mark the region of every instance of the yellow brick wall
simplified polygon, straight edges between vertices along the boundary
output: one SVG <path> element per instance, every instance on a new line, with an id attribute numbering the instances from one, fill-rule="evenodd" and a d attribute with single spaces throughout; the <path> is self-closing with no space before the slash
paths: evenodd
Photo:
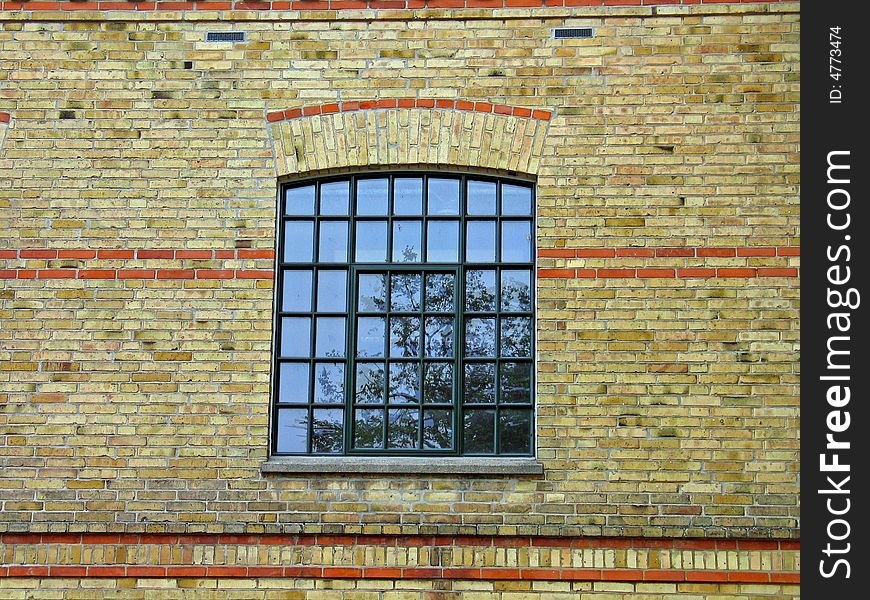
<path id="1" fill-rule="evenodd" d="M 0 531 L 444 533 L 798 538 L 798 58 L 798 4 L 755 3 L 710 6 L 255 13 L 165 12 L 0 12 L 0 110 L 9 113 L 0 161 Z M 270 249 L 274 248 L 277 181 L 276 150 L 266 113 L 341 102 L 422 98 L 472 101 L 552 111 L 538 156 L 538 453 L 545 475 L 516 478 L 261 474 L 267 454 L 272 291 Z M 553 40 L 553 26 L 594 26 L 592 40 Z M 249 39 L 241 44 L 205 43 L 205 31 L 246 30 Z M 734 598 L 785 595 L 777 585 L 758 592 L 737 585 Z M 515 591 L 486 588 L 480 598 L 512 598 Z M 640 589 L 623 589 L 589 594 L 618 599 Z M 388 152 L 378 164 L 402 164 L 411 160 Z M 300 597 L 335 597 L 302 590 Z M 647 590 L 651 599 L 674 592 Z"/>

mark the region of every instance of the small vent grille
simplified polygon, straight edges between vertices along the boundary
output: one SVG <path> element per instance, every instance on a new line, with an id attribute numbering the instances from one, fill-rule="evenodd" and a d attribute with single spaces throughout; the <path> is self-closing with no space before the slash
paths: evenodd
<path id="1" fill-rule="evenodd" d="M 238 31 L 227 31 L 225 32 L 208 32 L 206 36 L 206 41 L 211 42 L 243 42 L 246 38 L 246 33 Z"/>
<path id="2" fill-rule="evenodd" d="M 556 28 L 554 31 L 554 37 L 557 39 L 580 38 L 591 38 L 594 36 L 594 32 L 593 28 Z"/>

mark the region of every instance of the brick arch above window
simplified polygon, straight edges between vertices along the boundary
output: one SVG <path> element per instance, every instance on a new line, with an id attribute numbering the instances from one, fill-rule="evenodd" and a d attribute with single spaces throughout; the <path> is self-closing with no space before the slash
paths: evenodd
<path id="1" fill-rule="evenodd" d="M 429 168 L 440 165 L 468 169 L 489 169 L 511 173 L 537 174 L 545 138 L 551 115 L 549 111 L 476 102 L 444 100 L 383 100 L 314 106 L 269 113 L 268 118 L 274 147 L 276 174 L 280 177 L 306 173 L 346 169 L 424 165 Z"/>

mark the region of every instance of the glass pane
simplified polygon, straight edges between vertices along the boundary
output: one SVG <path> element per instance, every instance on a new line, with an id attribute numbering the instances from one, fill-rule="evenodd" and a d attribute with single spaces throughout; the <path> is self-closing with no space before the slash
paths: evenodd
<path id="1" fill-rule="evenodd" d="M 531 271 L 503 270 L 501 274 L 501 307 L 503 311 L 513 312 L 518 311 L 531 311 Z"/>
<path id="2" fill-rule="evenodd" d="M 357 215 L 386 215 L 388 207 L 388 179 L 363 179 L 357 181 Z"/>
<path id="3" fill-rule="evenodd" d="M 277 451 L 280 453 L 307 453 L 308 416 L 308 409 L 280 409 L 278 413 L 277 436 Z"/>
<path id="4" fill-rule="evenodd" d="M 390 322 L 390 357 L 418 357 L 420 354 L 420 317 L 391 317 Z"/>
<path id="5" fill-rule="evenodd" d="M 312 275 L 312 271 L 306 271 L 284 270 L 283 275 L 282 310 L 290 312 L 310 312 L 311 308 L 311 297 Z"/>
<path id="6" fill-rule="evenodd" d="M 423 183 L 421 178 L 396 178 L 394 181 L 394 214 L 399 215 L 418 215 L 422 214 L 422 201 Z"/>
<path id="7" fill-rule="evenodd" d="M 426 295 L 425 310 L 429 311 L 446 312 L 452 312 L 454 309 L 454 274 L 428 274 L 426 277 Z"/>
<path id="8" fill-rule="evenodd" d="M 393 221 L 393 237 L 392 258 L 393 262 L 419 262 L 422 258 L 422 223 L 418 221 Z"/>
<path id="9" fill-rule="evenodd" d="M 495 319 L 489 318 L 471 318 L 466 321 L 465 344 L 465 350 L 466 356 L 473 357 L 488 357 L 495 356 L 496 350 Z"/>
<path id="10" fill-rule="evenodd" d="M 424 391 L 424 402 L 432 404 L 437 403 L 452 404 L 453 400 L 453 365 L 450 363 L 426 363 L 425 368 Z"/>
<path id="11" fill-rule="evenodd" d="M 310 401 L 308 397 L 309 391 L 309 367 L 307 363 L 280 363 L 279 370 L 279 403 L 302 403 L 306 404 Z"/>
<path id="12" fill-rule="evenodd" d="M 313 256 L 313 221 L 287 221 L 284 225 L 284 262 L 312 262 Z"/>
<path id="13" fill-rule="evenodd" d="M 531 223 L 527 221 L 502 221 L 501 258 L 502 262 L 531 262 Z"/>
<path id="14" fill-rule="evenodd" d="M 505 184 L 502 187 L 502 214 L 507 215 L 532 215 L 531 188 L 520 186 Z"/>
<path id="15" fill-rule="evenodd" d="M 287 189 L 285 193 L 285 214 L 290 215 L 314 215 L 315 188 L 313 184 L 306 186 Z"/>
<path id="16" fill-rule="evenodd" d="M 464 413 L 463 436 L 465 453 L 474 454 L 492 454 L 494 450 L 494 432 L 495 410 L 469 410 Z"/>
<path id="17" fill-rule="evenodd" d="M 466 310 L 473 312 L 496 311 L 496 275 L 495 271 L 484 271 L 470 270 L 466 272 Z"/>
<path id="18" fill-rule="evenodd" d="M 359 409 L 354 411 L 354 447 L 367 449 L 378 448 L 383 448 L 383 409 Z"/>
<path id="19" fill-rule="evenodd" d="M 516 453 L 529 454 L 531 449 L 531 411 L 527 409 L 501 409 L 499 416 L 499 453 Z"/>
<path id="20" fill-rule="evenodd" d="M 325 183 L 321 185 L 320 210 L 320 215 L 347 215 L 349 203 L 349 181 L 338 181 L 336 182 Z"/>
<path id="21" fill-rule="evenodd" d="M 345 347 L 346 343 L 345 332 L 345 319 L 338 317 L 321 317 L 316 319 L 315 356 L 320 357 L 341 358 L 345 356 Z"/>
<path id="22" fill-rule="evenodd" d="M 427 317 L 425 323 L 425 356 L 428 358 L 448 358 L 453 356 L 453 317 Z"/>
<path id="23" fill-rule="evenodd" d="M 345 367 L 343 363 L 320 363 L 315 365 L 314 390 L 314 398 L 313 400 L 315 404 L 343 404 L 345 400 Z"/>
<path id="24" fill-rule="evenodd" d="M 469 181 L 467 192 L 467 213 L 470 215 L 494 215 L 496 212 L 496 183 L 483 181 Z"/>
<path id="25" fill-rule="evenodd" d="M 531 318 L 518 317 L 516 318 L 503 318 L 501 326 L 501 355 L 511 357 L 531 357 L 531 351 L 532 337 Z"/>
<path id="26" fill-rule="evenodd" d="M 343 421 L 344 413 L 343 409 L 317 409 L 313 411 L 312 434 L 312 453 L 341 453 L 343 445 Z"/>
<path id="27" fill-rule="evenodd" d="M 418 448 L 417 444 L 419 420 L 419 410 L 415 408 L 409 409 L 390 409 L 388 412 L 388 446 L 391 448 Z"/>
<path id="28" fill-rule="evenodd" d="M 427 225 L 427 260 L 430 262 L 448 262 L 453 263 L 458 262 L 459 234 L 459 225 L 458 221 L 429 221 Z"/>
<path id="29" fill-rule="evenodd" d="M 360 274 L 359 278 L 358 301 L 357 306 L 360 311 L 369 312 L 384 312 L 386 309 L 386 276 L 382 274 Z"/>
<path id="30" fill-rule="evenodd" d="M 450 179 L 430 178 L 428 181 L 428 214 L 433 215 L 454 215 L 459 213 L 459 179 Z"/>
<path id="31" fill-rule="evenodd" d="M 466 363 L 464 369 L 464 384 L 463 401 L 467 404 L 474 404 L 481 403 L 490 404 L 495 403 L 495 363 Z"/>
<path id="32" fill-rule="evenodd" d="M 319 254 L 318 254 L 320 262 L 347 262 L 347 229 L 348 225 L 346 221 L 320 221 Z"/>
<path id="33" fill-rule="evenodd" d="M 387 221 L 357 221 L 356 228 L 355 259 L 359 262 L 385 262 L 387 257 Z"/>
<path id="34" fill-rule="evenodd" d="M 390 310 L 400 312 L 419 312 L 421 301 L 421 276 L 418 272 L 413 274 L 391 275 L 391 301 Z"/>
<path id="35" fill-rule="evenodd" d="M 356 367 L 355 402 L 359 404 L 384 404 L 384 365 L 380 363 L 357 363 Z"/>
<path id="36" fill-rule="evenodd" d="M 347 285 L 347 275 L 346 271 L 321 270 L 318 274 L 317 303 L 317 310 L 324 312 L 346 312 Z"/>
<path id="37" fill-rule="evenodd" d="M 447 449 L 452 448 L 453 415 L 451 410 L 428 410 L 424 412 L 423 427 L 423 444 L 425 449 Z"/>
<path id="38" fill-rule="evenodd" d="M 496 223 L 493 221 L 469 221 L 467 225 L 466 248 L 466 260 L 469 262 L 480 262 L 491 263 L 495 261 L 496 233 Z"/>
<path id="39" fill-rule="evenodd" d="M 419 365 L 416 361 L 412 363 L 392 363 L 389 368 L 389 403 L 395 404 L 420 403 L 419 375 Z"/>
<path id="40" fill-rule="evenodd" d="M 503 362 L 501 365 L 500 388 L 500 403 L 531 403 L 531 363 L 515 363 Z"/>
<path id="41" fill-rule="evenodd" d="M 308 357 L 310 354 L 310 318 L 306 317 L 286 317 L 281 319 L 281 333 L 280 356 L 287 357 Z"/>
<path id="42" fill-rule="evenodd" d="M 359 317 L 357 321 L 357 357 L 383 357 L 385 348 L 386 334 L 385 319 L 382 317 Z"/>

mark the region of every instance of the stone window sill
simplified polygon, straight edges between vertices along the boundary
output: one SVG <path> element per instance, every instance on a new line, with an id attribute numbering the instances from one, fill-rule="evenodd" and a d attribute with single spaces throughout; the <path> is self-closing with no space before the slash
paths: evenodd
<path id="1" fill-rule="evenodd" d="M 356 457 L 342 456 L 338 457 L 316 456 L 284 456 L 271 458 L 261 466 L 262 473 L 326 473 L 349 474 L 401 474 L 499 476 L 533 476 L 543 474 L 543 465 L 534 458 L 444 457 Z"/>

